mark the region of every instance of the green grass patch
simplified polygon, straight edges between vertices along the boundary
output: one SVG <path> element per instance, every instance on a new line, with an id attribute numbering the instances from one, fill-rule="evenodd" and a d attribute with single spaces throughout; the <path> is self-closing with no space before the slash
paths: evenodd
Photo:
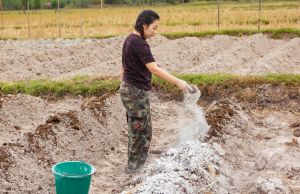
<path id="1" fill-rule="evenodd" d="M 119 88 L 120 82 L 119 78 L 115 77 L 108 77 L 104 78 L 83 76 L 78 76 L 68 80 L 61 80 L 57 81 L 53 80 L 28 80 L 12 82 L 0 83 L 0 92 L 6 94 L 15 94 L 22 93 L 37 96 L 45 96 L 60 97 L 68 95 L 71 96 L 76 96 L 80 95 L 85 96 L 100 96 L 106 93 L 110 93 L 117 92 Z M 288 85 L 300 85 L 300 74 L 271 74 L 260 76 L 242 76 L 226 74 L 185 74 L 181 75 L 174 75 L 186 81 L 187 83 L 197 85 L 198 87 L 216 85 L 222 86 L 222 88 L 238 87 L 250 87 L 254 85 L 269 84 L 277 85 L 281 84 Z M 178 91 L 180 90 L 173 84 L 167 82 L 155 76 L 154 75 L 152 83 L 155 89 L 167 92 Z"/>
<path id="2" fill-rule="evenodd" d="M 86 96 L 91 95 L 95 95 L 99 96 L 105 93 L 117 91 L 119 87 L 120 81 L 116 79 L 91 78 L 89 77 L 75 77 L 74 79 L 68 80 L 55 81 L 51 80 L 33 80 L 19 81 L 8 83 L 0 83 L 0 92 L 7 94 L 15 94 L 22 93 L 37 96 L 51 96 L 58 97 L 68 95 L 74 96 L 81 95 Z"/>
<path id="3" fill-rule="evenodd" d="M 184 75 L 177 75 L 178 78 L 185 80 L 188 84 L 193 84 L 199 87 L 203 86 L 207 86 L 218 85 L 223 87 L 221 88 L 229 88 L 235 86 L 246 87 L 250 87 L 254 85 L 269 84 L 276 85 L 280 84 L 289 85 L 300 85 L 300 74 L 269 74 L 261 76 L 241 76 L 229 74 L 186 74 Z M 159 78 L 154 76 L 153 81 L 153 86 L 165 91 L 180 90 L 173 84 L 171 84 Z"/>
<path id="4" fill-rule="evenodd" d="M 257 10 L 258 5 L 258 1 L 245 1 L 239 0 L 241 1 L 220 1 L 220 7 L 225 8 L 233 10 L 237 9 L 250 10 Z M 299 4 L 299 1 L 295 0 L 291 1 L 281 1 L 283 0 L 275 1 L 277 0 L 268 1 L 264 0 L 262 3 L 262 6 L 264 10 L 276 9 L 281 8 L 290 8 L 288 9 L 294 8 L 298 8 Z M 217 1 L 199 1 L 197 2 L 193 2 L 185 4 L 185 6 L 194 6 L 200 8 L 215 8 L 218 3 Z"/>
<path id="5" fill-rule="evenodd" d="M 166 33 L 162 33 L 161 35 L 171 39 L 177 39 L 187 37 L 200 37 L 198 38 L 217 35 L 221 35 L 238 36 L 238 37 L 243 36 L 251 35 L 259 33 L 267 34 L 268 35 L 272 38 L 278 39 L 287 38 L 291 38 L 300 37 L 300 29 L 284 28 L 280 29 L 271 29 L 259 30 L 245 29 L 225 30 L 213 31 L 191 32 L 184 32 Z M 114 37 L 118 36 L 120 35 L 108 35 L 104 36 L 101 35 L 97 36 L 86 36 L 82 38 L 87 39 L 102 39 Z M 5 37 L 1 37 L 0 35 L 0 40 L 20 40 L 27 39 L 27 38 Z M 262 24 L 267 25 L 270 21 L 262 19 L 261 22 Z M 198 25 L 201 23 L 199 22 L 196 22 L 192 23 L 187 23 L 190 25 Z M 78 39 L 78 37 L 66 37 L 63 39 Z M 256 26 L 257 22 L 258 21 L 252 21 Z M 172 23 L 169 25 L 177 25 L 177 23 Z M 48 38 L 53 40 L 56 38 Z"/>
<path id="6" fill-rule="evenodd" d="M 273 38 L 283 38 L 288 36 L 293 37 L 300 37 L 300 29 L 294 29 L 284 28 L 282 29 L 276 29 L 256 30 L 245 29 L 231 30 L 227 30 L 211 31 L 195 32 L 175 33 L 163 33 L 162 35 L 172 39 L 176 39 L 186 37 L 204 37 L 216 35 L 224 35 L 235 36 L 252 35 L 257 33 L 261 33 L 270 35 Z"/>

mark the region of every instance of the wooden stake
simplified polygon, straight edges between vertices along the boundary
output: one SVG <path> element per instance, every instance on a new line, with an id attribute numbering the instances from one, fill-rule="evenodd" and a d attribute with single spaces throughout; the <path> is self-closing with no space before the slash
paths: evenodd
<path id="1" fill-rule="evenodd" d="M 0 4 L 1 14 L 1 28 L 2 26 L 4 31 L 4 26 L 3 13 L 3 9 L 2 0 L 0 0 Z"/>
<path id="2" fill-rule="evenodd" d="M 82 16 L 80 16 L 80 20 L 81 32 L 81 36 L 83 39 L 83 21 Z"/>
<path id="3" fill-rule="evenodd" d="M 28 39 L 32 38 L 31 37 L 30 23 L 29 12 L 30 7 L 29 0 L 27 0 L 27 15 L 28 29 Z"/>
<path id="4" fill-rule="evenodd" d="M 59 38 L 61 38 L 61 28 L 60 21 L 61 17 L 59 16 L 61 15 L 60 12 L 60 0 L 57 0 L 58 6 L 57 4 L 58 8 L 58 22 L 59 34 Z"/>
<path id="5" fill-rule="evenodd" d="M 260 30 L 261 14 L 261 6 L 262 0 L 259 0 L 259 12 L 258 25 L 258 30 Z"/>
<path id="6" fill-rule="evenodd" d="M 220 0 L 218 0 L 218 31 L 220 28 Z"/>

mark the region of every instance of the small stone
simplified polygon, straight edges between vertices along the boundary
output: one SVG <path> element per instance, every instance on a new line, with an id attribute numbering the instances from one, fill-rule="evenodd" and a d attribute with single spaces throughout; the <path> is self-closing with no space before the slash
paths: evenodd
<path id="1" fill-rule="evenodd" d="M 197 175 L 193 174 L 192 173 L 191 178 L 193 181 L 197 181 L 198 179 Z"/>
<path id="2" fill-rule="evenodd" d="M 214 148 L 216 152 L 221 156 L 225 155 L 226 153 L 222 147 L 217 143 L 214 142 L 212 146 L 213 148 L 213 150 Z"/>
<path id="3" fill-rule="evenodd" d="M 266 167 L 267 163 L 267 161 L 263 158 L 261 159 L 255 163 L 255 168 L 260 171 L 261 170 L 262 170 Z"/>
<path id="4" fill-rule="evenodd" d="M 293 128 L 300 127 L 300 122 L 299 121 L 297 122 L 292 123 L 289 127 Z"/>
<path id="5" fill-rule="evenodd" d="M 257 188 L 259 193 L 278 193 L 279 190 L 279 193 L 288 193 L 288 189 L 284 186 L 282 180 L 276 177 L 272 177 L 272 178 L 263 179 L 259 178 L 257 182 L 260 186 Z"/>
<path id="6" fill-rule="evenodd" d="M 291 146 L 295 146 L 295 147 L 299 146 L 298 140 L 296 138 L 292 138 L 291 142 L 286 142 L 285 145 Z"/>
<path id="7" fill-rule="evenodd" d="M 296 137 L 300 137 L 300 127 L 293 130 L 293 135 Z"/>

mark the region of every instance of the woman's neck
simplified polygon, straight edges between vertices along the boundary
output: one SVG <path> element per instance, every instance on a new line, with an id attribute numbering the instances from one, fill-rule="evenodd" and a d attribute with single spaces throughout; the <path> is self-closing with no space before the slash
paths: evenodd
<path id="1" fill-rule="evenodd" d="M 132 34 L 135 34 L 141 37 L 141 34 L 137 31 L 136 30 L 132 32 L 134 33 Z"/>

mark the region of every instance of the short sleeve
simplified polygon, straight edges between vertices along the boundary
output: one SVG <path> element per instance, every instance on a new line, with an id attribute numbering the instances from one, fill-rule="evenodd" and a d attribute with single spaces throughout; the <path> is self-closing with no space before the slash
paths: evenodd
<path id="1" fill-rule="evenodd" d="M 144 65 L 149 64 L 147 63 L 155 62 L 155 59 L 154 59 L 150 49 L 150 46 L 148 44 L 144 43 L 142 44 L 138 47 L 138 48 L 137 52 L 138 56 L 143 64 Z"/>

